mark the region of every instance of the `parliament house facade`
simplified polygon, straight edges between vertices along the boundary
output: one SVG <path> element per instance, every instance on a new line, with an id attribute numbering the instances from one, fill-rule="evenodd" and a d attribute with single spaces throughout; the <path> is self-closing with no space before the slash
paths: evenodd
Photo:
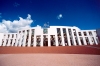
<path id="1" fill-rule="evenodd" d="M 96 30 L 95 29 L 93 30 L 82 30 L 75 26 L 71 27 L 72 26 L 51 26 L 48 28 L 43 28 L 40 26 L 35 26 L 37 27 L 33 27 L 26 29 L 19 30 L 17 33 L 0 33 L 0 46 L 8 46 L 23 47 L 42 47 L 47 46 L 45 47 L 58 46 L 77 46 L 88 45 L 92 45 L 96 44 L 97 45 L 99 44 L 99 40 L 97 36 Z"/>

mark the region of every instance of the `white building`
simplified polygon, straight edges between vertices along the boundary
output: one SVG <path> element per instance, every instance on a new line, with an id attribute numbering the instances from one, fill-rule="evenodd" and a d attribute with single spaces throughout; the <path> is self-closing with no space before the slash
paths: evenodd
<path id="1" fill-rule="evenodd" d="M 98 45 L 99 43 L 99 42 L 98 38 L 96 34 L 96 30 L 81 30 L 77 27 L 73 26 L 75 27 L 65 26 L 51 26 L 48 28 L 43 28 L 40 26 L 36 26 L 38 27 L 34 27 L 27 29 L 20 30 L 16 33 L 0 33 L 0 46 L 14 46 L 18 47 L 16 46 L 23 47 L 32 47 L 41 46 L 39 47 L 48 46 L 71 46 L 86 45 L 91 45 L 95 44 Z"/>

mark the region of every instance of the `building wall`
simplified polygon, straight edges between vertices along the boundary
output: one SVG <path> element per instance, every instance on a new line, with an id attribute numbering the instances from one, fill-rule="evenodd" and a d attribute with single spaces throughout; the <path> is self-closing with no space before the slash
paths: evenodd
<path id="1" fill-rule="evenodd" d="M 98 37 L 96 35 L 96 30 L 81 30 L 77 27 L 73 26 L 75 27 L 65 26 L 50 26 L 50 28 L 43 28 L 40 26 L 36 26 L 38 27 L 32 27 L 34 28 L 20 30 L 16 33 L 0 33 L 0 38 L 1 36 L 0 41 L 0 46 L 17 46 L 15 47 L 19 46 L 22 47 L 20 46 L 25 47 L 25 46 L 29 47 L 32 46 L 30 47 L 42 46 L 40 47 L 47 46 L 73 46 L 82 45 L 86 45 L 91 44 L 89 45 L 98 44 Z M 48 31 L 44 33 L 43 31 L 47 31 L 46 30 Z"/>

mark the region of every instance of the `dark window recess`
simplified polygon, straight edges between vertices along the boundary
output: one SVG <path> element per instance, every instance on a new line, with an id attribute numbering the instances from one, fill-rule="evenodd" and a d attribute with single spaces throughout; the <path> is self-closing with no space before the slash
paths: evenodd
<path id="1" fill-rule="evenodd" d="M 8 44 L 8 39 L 5 41 L 7 41 L 6 44 Z"/>
<path id="2" fill-rule="evenodd" d="M 27 30 L 27 35 L 29 35 L 29 30 Z"/>
<path id="3" fill-rule="evenodd" d="M 25 31 L 24 29 L 23 34 Z"/>
<path id="4" fill-rule="evenodd" d="M 74 36 L 76 36 L 76 32 L 74 32 Z"/>
<path id="5" fill-rule="evenodd" d="M 10 44 L 12 45 L 12 38 Z"/>
<path id="6" fill-rule="evenodd" d="M 34 29 L 32 29 L 32 35 L 34 35 Z"/>
<path id="7" fill-rule="evenodd" d="M 86 36 L 87 36 L 86 32 L 83 32 L 85 37 Z"/>
<path id="8" fill-rule="evenodd" d="M 11 35 L 8 35 L 8 39 L 10 36 Z"/>
<path id="9" fill-rule="evenodd" d="M 4 42 L 4 41 L 3 39 L 2 42 L 2 46 Z"/>
<path id="10" fill-rule="evenodd" d="M 60 28 L 57 28 L 57 33 L 61 32 L 60 31 Z"/>
<path id="11" fill-rule="evenodd" d="M 63 33 L 66 33 L 66 29 L 64 27 L 63 29 Z"/>
<path id="12" fill-rule="evenodd" d="M 79 33 L 78 31 L 79 36 L 82 36 L 80 31 Z"/>
<path id="13" fill-rule="evenodd" d="M 89 32 L 89 35 L 92 36 L 92 32 Z"/>
<path id="14" fill-rule="evenodd" d="M 71 33 L 71 29 L 68 29 L 69 35 L 73 34 Z"/>

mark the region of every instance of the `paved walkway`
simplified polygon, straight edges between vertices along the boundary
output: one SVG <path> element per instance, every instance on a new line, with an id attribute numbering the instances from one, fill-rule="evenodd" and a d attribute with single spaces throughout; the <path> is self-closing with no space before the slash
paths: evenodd
<path id="1" fill-rule="evenodd" d="M 77 54 L 1 54 L 0 57 L 0 66 L 100 66 L 100 55 L 91 55 Z"/>

